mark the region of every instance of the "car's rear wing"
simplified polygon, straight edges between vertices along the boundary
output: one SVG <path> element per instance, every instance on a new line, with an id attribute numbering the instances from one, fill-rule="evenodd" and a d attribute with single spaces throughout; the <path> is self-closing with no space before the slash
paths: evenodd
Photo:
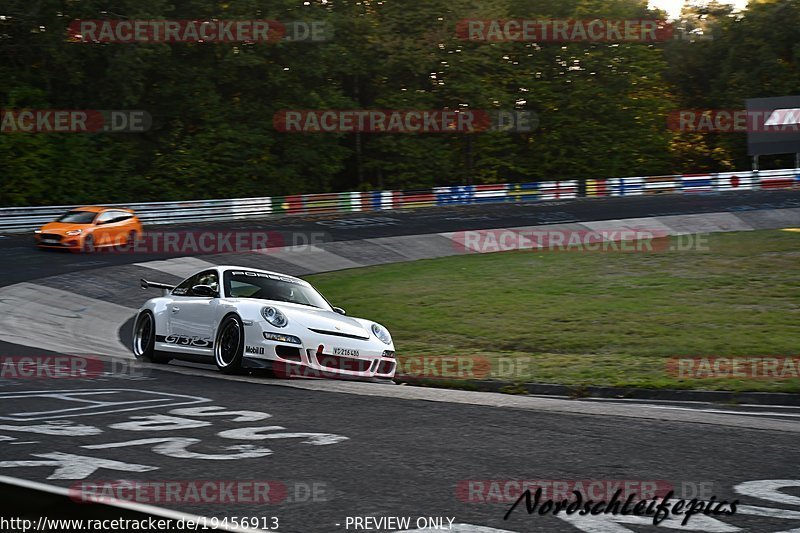
<path id="1" fill-rule="evenodd" d="M 142 289 L 154 288 L 158 288 L 162 289 L 164 295 L 166 295 L 175 288 L 175 286 L 162 283 L 149 281 L 142 278 L 140 280 L 140 285 Z"/>

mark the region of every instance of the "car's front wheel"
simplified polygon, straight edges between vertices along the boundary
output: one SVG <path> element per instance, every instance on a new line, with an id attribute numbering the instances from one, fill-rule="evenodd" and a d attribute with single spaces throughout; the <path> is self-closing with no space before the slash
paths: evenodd
<path id="1" fill-rule="evenodd" d="M 244 349 L 244 334 L 243 325 L 241 319 L 236 315 L 231 314 L 225 317 L 222 321 L 217 331 L 214 347 L 215 362 L 219 370 L 224 373 L 231 374 L 239 372 L 241 368 Z"/>
<path id="2" fill-rule="evenodd" d="M 137 318 L 134 326 L 133 341 L 133 351 L 135 358 L 144 361 L 164 364 L 169 362 L 171 358 L 155 350 L 155 340 L 156 334 L 154 317 L 150 311 L 143 311 Z"/>

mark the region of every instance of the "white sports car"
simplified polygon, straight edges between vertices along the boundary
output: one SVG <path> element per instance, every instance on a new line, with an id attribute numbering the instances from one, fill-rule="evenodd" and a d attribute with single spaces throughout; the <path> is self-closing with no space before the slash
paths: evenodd
<path id="1" fill-rule="evenodd" d="M 264 368 L 281 377 L 331 377 L 385 381 L 393 379 L 396 368 L 394 344 L 389 333 L 380 323 L 345 316 L 345 311 L 332 305 L 306 281 L 279 273 L 237 266 L 218 266 L 194 274 L 176 286 L 141 280 L 142 288 L 161 288 L 164 295 L 148 300 L 139 310 L 134 322 L 133 353 L 139 359 L 164 363 L 175 357 L 206 358 L 213 361 L 222 372 L 234 373 L 244 368 Z"/>

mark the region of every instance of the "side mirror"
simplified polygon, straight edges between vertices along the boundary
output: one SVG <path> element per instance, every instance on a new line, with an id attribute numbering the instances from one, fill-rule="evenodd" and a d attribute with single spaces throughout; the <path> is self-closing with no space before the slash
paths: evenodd
<path id="1" fill-rule="evenodd" d="M 333 307 L 334 312 L 335 312 L 342 315 L 346 315 L 346 311 L 343 309 L 339 307 Z"/>
<path id="2" fill-rule="evenodd" d="M 210 297 L 214 297 L 217 295 L 217 291 L 212 288 L 211 286 L 207 285 L 196 285 L 192 287 L 192 294 L 196 296 Z"/>

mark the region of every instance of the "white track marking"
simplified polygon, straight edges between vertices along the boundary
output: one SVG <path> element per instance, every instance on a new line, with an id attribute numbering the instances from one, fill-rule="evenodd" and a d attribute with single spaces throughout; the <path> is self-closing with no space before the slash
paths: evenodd
<path id="1" fill-rule="evenodd" d="M 263 440 L 271 437 L 264 435 L 260 432 L 269 431 L 276 431 L 286 429 L 284 426 L 264 426 L 262 427 L 257 427 L 239 428 L 221 431 L 217 435 L 223 438 L 226 438 L 240 440 Z"/>
<path id="2" fill-rule="evenodd" d="M 97 427 L 78 424 L 74 425 L 70 424 L 65 425 L 45 424 L 39 425 L 20 426 L 10 425 L 0 425 L 0 430 L 7 431 L 24 432 L 38 434 L 60 436 L 89 436 L 101 434 L 103 431 Z"/>
<path id="3" fill-rule="evenodd" d="M 281 426 L 265 426 L 263 427 L 250 427 L 227 430 L 218 433 L 218 436 L 225 438 L 241 440 L 259 440 L 272 439 L 295 438 L 305 438 L 301 443 L 316 445 L 326 445 L 338 443 L 350 438 L 335 434 L 296 432 L 272 433 L 265 434 L 262 432 L 269 431 L 274 431 L 287 429 Z"/>
<path id="4" fill-rule="evenodd" d="M 203 421 L 157 414 L 129 417 L 129 421 L 112 424 L 108 426 L 110 428 L 131 431 L 167 431 L 200 428 L 211 425 L 211 422 Z"/>
<path id="5" fill-rule="evenodd" d="M 140 439 L 122 442 L 116 442 L 81 446 L 86 449 L 111 449 L 131 446 L 150 445 L 153 452 L 158 454 L 180 459 L 229 460 L 260 458 L 274 453 L 269 449 L 249 445 L 242 445 L 228 446 L 224 448 L 238 453 L 222 454 L 205 454 L 189 451 L 187 447 L 200 443 L 201 439 L 182 437 L 165 437 L 161 438 Z"/>
<path id="6" fill-rule="evenodd" d="M 683 407 L 676 406 L 654 405 L 642 404 L 642 406 L 654 409 L 664 409 L 703 412 L 708 413 L 725 414 L 755 416 L 793 417 L 800 418 L 800 413 L 785 413 L 765 411 L 751 412 L 705 408 Z"/>
<path id="7" fill-rule="evenodd" d="M 515 532 L 508 530 L 470 524 L 460 523 L 458 524 L 452 524 L 452 528 L 443 530 L 428 528 L 399 531 L 395 533 L 442 533 L 442 531 L 446 531 L 449 533 L 515 533 Z"/>
<path id="8" fill-rule="evenodd" d="M 800 520 L 800 511 L 774 508 L 746 505 L 741 505 L 737 507 L 737 514 L 742 515 L 747 515 L 777 519 Z"/>
<path id="9" fill-rule="evenodd" d="M 146 472 L 159 469 L 158 467 L 129 463 L 118 461 L 58 452 L 32 455 L 38 457 L 45 460 L 34 460 L 0 461 L 0 468 L 31 467 L 39 467 L 46 466 L 56 469 L 47 479 L 84 479 L 100 469 L 108 469 L 121 472 Z"/>
<path id="10" fill-rule="evenodd" d="M 181 257 L 172 259 L 159 261 L 153 261 L 138 263 L 134 263 L 134 265 L 160 271 L 184 279 L 201 270 L 217 267 L 217 265 L 194 257 Z M 132 284 L 139 280 L 131 280 Z"/>
<path id="11" fill-rule="evenodd" d="M 195 407 L 174 409 L 170 411 L 170 414 L 185 416 L 201 417 L 214 416 L 225 416 L 238 415 L 230 419 L 230 421 L 237 422 L 247 422 L 264 420 L 273 416 L 268 413 L 246 410 L 230 410 L 221 406 L 203 406 L 201 407 Z"/>
<path id="12" fill-rule="evenodd" d="M 576 514 L 572 515 L 559 514 L 558 517 L 587 533 L 630 533 L 636 531 L 623 526 L 622 524 L 653 527 L 653 517 L 626 515 L 593 515 L 581 516 Z M 742 530 L 738 527 L 726 523 L 714 517 L 699 514 L 691 517 L 686 525 L 682 525 L 683 515 L 675 516 L 671 515 L 659 523 L 657 527 L 691 532 L 726 533 L 734 533 Z M 534 520 L 542 517 L 532 515 L 529 519 Z"/>
<path id="13" fill-rule="evenodd" d="M 663 400 L 657 399 L 614 398 L 595 397 L 588 397 L 579 399 L 579 401 L 622 403 L 639 403 L 643 405 L 662 405 L 675 406 L 676 403 L 692 405 L 697 405 L 698 407 L 711 405 L 715 402 L 707 401 L 698 401 L 694 400 L 688 401 Z M 791 409 L 800 411 L 800 406 L 741 403 L 736 406 L 744 408 L 777 409 Z M 565 398 L 568 396 L 560 396 L 559 397 Z"/>
<path id="14" fill-rule="evenodd" d="M 135 309 L 79 295 L 75 293 L 29 283 L 20 283 L 0 288 L 0 340 L 8 342 L 66 354 L 79 355 L 92 355 L 99 354 L 133 358 L 129 349 L 118 341 L 117 329 L 135 314 Z"/>
<path id="15" fill-rule="evenodd" d="M 734 487 L 735 492 L 760 499 L 774 502 L 787 504 L 795 506 L 800 506 L 800 497 L 794 496 L 780 491 L 779 488 L 795 488 L 800 486 L 800 480 L 792 480 L 785 479 L 781 480 L 757 480 L 740 483 Z M 800 519 L 800 513 L 796 516 Z"/>
<path id="16" fill-rule="evenodd" d="M 101 414 L 114 413 L 156 408 L 169 408 L 212 401 L 210 399 L 193 396 L 136 389 L 77 389 L 73 390 L 39 391 L 22 391 L 11 393 L 0 393 L 0 420 L 19 422 L 69 418 Z M 52 406 L 60 408 L 43 411 L 4 412 L 1 400 L 20 399 L 30 401 L 41 409 L 40 400 L 51 400 Z M 121 396 L 116 402 L 109 399 L 119 395 L 132 393 L 138 395 L 138 400 L 123 400 Z M 17 409 L 18 407 L 9 404 L 9 408 Z"/>

